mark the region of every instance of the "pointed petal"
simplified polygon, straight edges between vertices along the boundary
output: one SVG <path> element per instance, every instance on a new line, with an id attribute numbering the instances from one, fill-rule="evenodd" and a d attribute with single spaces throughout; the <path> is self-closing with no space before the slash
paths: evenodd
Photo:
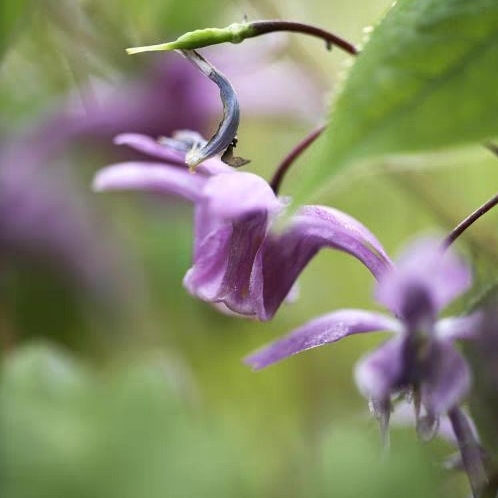
<path id="1" fill-rule="evenodd" d="M 469 288 L 471 284 L 471 275 L 470 268 L 450 249 L 443 252 L 441 242 L 436 239 L 422 239 L 412 243 L 399 259 L 396 266 L 398 270 L 389 273 L 379 282 L 376 292 L 376 299 L 395 313 L 399 315 L 405 306 L 405 301 L 411 294 L 411 290 L 415 288 L 424 290 L 433 309 L 432 315 L 436 314 L 450 302 Z"/>
<path id="2" fill-rule="evenodd" d="M 461 402 L 469 390 L 471 382 L 471 376 L 469 368 L 465 360 L 450 342 L 438 341 L 435 345 L 430 364 L 431 368 L 427 372 L 427 376 L 422 385 L 422 402 L 429 412 L 436 414 L 444 414 Z"/>
<path id="3" fill-rule="evenodd" d="M 157 159 L 162 159 L 170 163 L 180 166 L 185 166 L 185 160 L 184 162 L 185 153 L 179 150 L 174 149 L 161 144 L 151 137 L 145 135 L 133 133 L 126 133 L 115 136 L 114 141 L 115 145 L 125 145 L 138 151 L 144 154 L 149 155 Z"/>
<path id="4" fill-rule="evenodd" d="M 252 293 L 259 298 L 259 317 L 265 321 L 271 318 L 286 297 L 302 270 L 320 249 L 327 247 L 348 253 L 362 262 L 377 278 L 393 267 L 392 263 L 379 242 L 372 233 L 357 220 L 335 209 L 319 206 L 305 206 L 298 211 L 282 234 L 269 235 L 262 249 L 260 265 L 255 265 L 251 280 Z"/>
<path id="5" fill-rule="evenodd" d="M 483 313 L 478 311 L 469 315 L 460 317 L 450 317 L 439 320 L 436 324 L 435 331 L 436 336 L 440 339 L 454 340 L 461 339 L 475 339 L 479 335 L 484 315 Z"/>
<path id="6" fill-rule="evenodd" d="M 357 364 L 355 368 L 355 379 L 358 389 L 367 399 L 378 400 L 384 400 L 389 399 L 392 393 L 398 389 L 398 385 L 403 372 L 403 346 L 406 339 L 404 336 L 400 335 L 387 341 L 374 351 L 363 357 Z"/>
<path id="7" fill-rule="evenodd" d="M 201 176 L 189 173 L 187 169 L 183 170 L 176 167 L 160 163 L 129 162 L 112 165 L 98 171 L 94 178 L 92 187 L 95 191 L 122 190 L 138 190 L 169 194 L 175 194 L 194 202 L 198 201 L 201 197 L 202 190 L 207 179 Z"/>
<path id="8" fill-rule="evenodd" d="M 261 369 L 297 353 L 340 340 L 350 335 L 374 331 L 388 330 L 395 332 L 399 332 L 399 322 L 382 314 L 354 309 L 345 309 L 322 316 L 309 322 L 283 338 L 277 341 L 245 358 L 244 362 L 256 370 Z"/>
<path id="9" fill-rule="evenodd" d="M 140 152 L 153 157 L 164 160 L 171 164 L 186 168 L 185 155 L 186 157 L 186 150 L 180 148 L 176 148 L 171 145 L 175 142 L 175 138 L 169 139 L 162 143 L 160 138 L 158 142 L 149 136 L 132 133 L 126 133 L 116 136 L 113 142 L 117 145 L 126 145 Z M 232 168 L 225 164 L 218 158 L 212 158 L 205 161 L 196 168 L 196 172 L 211 175 L 222 173 L 233 172 Z M 179 134 L 194 133 L 183 129 Z"/>

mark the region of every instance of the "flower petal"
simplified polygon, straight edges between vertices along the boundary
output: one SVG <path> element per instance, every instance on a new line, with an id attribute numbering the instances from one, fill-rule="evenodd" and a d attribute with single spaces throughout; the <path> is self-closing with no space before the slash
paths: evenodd
<path id="1" fill-rule="evenodd" d="M 246 172 L 229 172 L 231 173 L 219 174 L 210 178 L 204 190 L 204 194 L 206 201 L 206 208 L 210 213 L 212 217 L 221 219 L 234 220 L 256 212 L 264 212 L 270 214 L 277 214 L 284 206 L 283 202 L 278 199 L 266 181 L 262 178 L 254 174 Z"/>
<path id="2" fill-rule="evenodd" d="M 96 191 L 121 190 L 136 190 L 149 191 L 168 194 L 175 194 L 194 202 L 199 200 L 206 182 L 206 178 L 199 175 L 189 173 L 187 169 L 183 169 L 161 163 L 152 163 L 131 162 L 112 165 L 98 171 L 94 178 L 92 187 Z"/>
<path id="3" fill-rule="evenodd" d="M 267 183 L 262 178 L 250 173 L 232 172 L 227 174 L 220 174 L 209 178 L 203 191 L 203 198 L 196 206 L 196 217 L 194 259 L 194 264 L 185 277 L 184 284 L 189 292 L 208 302 L 221 302 L 234 312 L 249 316 L 257 315 L 257 302 L 250 293 L 250 278 L 254 263 L 267 234 L 271 216 L 282 209 L 284 205 L 275 195 Z"/>
<path id="4" fill-rule="evenodd" d="M 440 320 L 436 323 L 435 330 L 436 337 L 440 339 L 454 340 L 461 339 L 475 339 L 479 335 L 484 316 L 482 312 L 478 311 L 469 315 L 460 317 L 449 317 Z"/>
<path id="5" fill-rule="evenodd" d="M 184 161 L 185 153 L 181 151 L 161 144 L 151 137 L 145 135 L 133 133 L 125 133 L 116 136 L 113 142 L 117 145 L 125 145 L 138 151 L 144 154 L 149 155 L 155 158 L 162 159 L 168 162 L 182 167 L 185 163 Z"/>
<path id="6" fill-rule="evenodd" d="M 444 414 L 461 402 L 469 390 L 471 382 L 471 376 L 469 368 L 465 360 L 450 342 L 437 341 L 435 345 L 431 360 L 429 364 L 430 368 L 427 372 L 427 376 L 422 385 L 422 401 L 427 410 L 437 415 Z"/>
<path id="7" fill-rule="evenodd" d="M 163 143 L 145 135 L 130 133 L 121 134 L 114 138 L 115 145 L 126 145 L 140 152 L 150 156 L 164 160 L 171 164 L 182 167 L 186 165 L 185 159 L 186 151 L 181 148 L 176 148 L 171 145 L 176 141 L 181 143 L 181 140 L 175 140 L 176 135 L 182 136 L 195 133 L 187 130 L 183 130 L 173 135 L 173 138 L 167 140 Z M 233 172 L 232 168 L 224 163 L 218 158 L 212 158 L 205 161 L 196 168 L 196 172 L 212 175 L 222 173 Z"/>
<path id="8" fill-rule="evenodd" d="M 267 231 L 267 214 L 263 212 L 256 212 L 234 222 L 227 222 L 216 227 L 202 242 L 196 250 L 193 267 L 188 272 L 184 280 L 184 284 L 191 293 L 206 301 L 222 303 L 234 312 L 243 315 L 253 316 L 256 312 L 255 306 L 249 292 L 249 284 L 253 262 Z"/>
<path id="9" fill-rule="evenodd" d="M 374 351 L 363 357 L 357 364 L 355 368 L 355 381 L 360 392 L 367 398 L 379 402 L 383 400 L 388 400 L 393 392 L 398 389 L 404 366 L 403 347 L 406 339 L 402 334 L 387 341 Z"/>
<path id="10" fill-rule="evenodd" d="M 303 269 L 319 250 L 326 247 L 346 252 L 360 260 L 377 278 L 393 266 L 380 243 L 370 231 L 355 219 L 335 209 L 319 206 L 305 206 L 298 211 L 282 234 L 269 234 L 253 270 L 251 281 L 252 294 L 259 299 L 259 315 L 261 319 L 268 320 L 273 316 Z"/>
<path id="11" fill-rule="evenodd" d="M 397 270 L 389 273 L 379 282 L 376 292 L 376 299 L 397 314 L 401 314 L 405 306 L 405 301 L 414 288 L 421 289 L 425 292 L 433 308 L 434 315 L 455 298 L 467 290 L 471 284 L 471 275 L 470 268 L 454 253 L 449 249 L 443 252 L 441 242 L 436 239 L 423 239 L 412 243 L 397 262 Z"/>
<path id="12" fill-rule="evenodd" d="M 193 295 L 207 302 L 219 302 L 218 296 L 221 284 L 226 271 L 229 248 L 232 229 L 231 225 L 225 224 L 210 233 L 200 241 L 195 236 L 194 262 L 193 266 L 188 270 L 184 278 L 183 283 L 186 289 Z"/>
<path id="13" fill-rule="evenodd" d="M 382 314 L 354 309 L 345 309 L 325 315 L 313 320 L 281 339 L 245 358 L 244 362 L 254 369 L 259 370 L 297 353 L 340 340 L 350 335 L 374 331 L 388 330 L 394 332 L 399 332 L 399 322 Z"/>

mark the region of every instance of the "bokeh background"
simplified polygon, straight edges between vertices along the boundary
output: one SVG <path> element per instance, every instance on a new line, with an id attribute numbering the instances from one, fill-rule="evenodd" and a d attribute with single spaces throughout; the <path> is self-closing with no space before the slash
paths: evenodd
<path id="1" fill-rule="evenodd" d="M 125 47 L 169 41 L 186 31 L 250 19 L 281 18 L 320 25 L 360 45 L 391 2 L 384 0 L 257 0 L 251 1 L 195 0 L 3 0 L 0 8 L 0 343 L 2 352 L 0 386 L 0 494 L 2 498 L 61 497 L 248 497 L 467 496 L 466 481 L 460 474 L 444 472 L 441 463 L 455 448 L 441 439 L 422 446 L 411 428 L 393 427 L 390 455 L 382 455 L 376 422 L 369 417 L 366 401 L 356 392 L 351 373 L 357 359 L 381 340 L 383 336 L 358 337 L 290 359 L 265 371 L 253 373 L 240 361 L 246 354 L 319 314 L 341 307 L 372 307 L 372 275 L 348 256 L 330 251 L 319 253 L 301 276 L 299 301 L 283 307 L 271 324 L 225 316 L 187 294 L 180 283 L 192 260 L 192 207 L 177 199 L 136 193 L 94 194 L 90 186 L 95 171 L 108 164 L 137 156 L 111 144 L 114 134 L 137 131 L 157 137 L 185 127 L 212 134 L 222 111 L 216 88 L 174 52 L 126 56 Z M 327 51 L 319 40 L 281 34 L 202 51 L 231 79 L 239 93 L 242 111 L 238 153 L 253 160 L 247 169 L 270 179 L 281 158 L 303 137 L 326 119 L 327 109 L 351 61 L 338 50 Z M 498 180 L 498 158 L 477 147 L 399 159 L 345 175 L 315 202 L 335 206 L 364 222 L 392 253 L 417 234 L 437 230 L 444 232 L 494 193 L 492 179 Z M 467 234 L 461 250 L 476 257 L 476 281 L 496 267 L 496 217 L 492 212 Z M 283 184 L 282 195 L 292 196 L 300 187 L 300 172 L 322 158 L 319 145 L 300 158 Z"/>

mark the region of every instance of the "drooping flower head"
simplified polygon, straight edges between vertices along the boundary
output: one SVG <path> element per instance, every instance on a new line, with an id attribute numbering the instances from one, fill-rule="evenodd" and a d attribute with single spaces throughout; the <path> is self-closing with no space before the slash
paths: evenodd
<path id="1" fill-rule="evenodd" d="M 380 275 L 376 289 L 376 299 L 390 309 L 394 317 L 368 311 L 352 309 L 336 311 L 312 320 L 289 335 L 248 357 L 245 361 L 255 369 L 261 369 L 296 353 L 337 341 L 350 335 L 375 331 L 389 331 L 395 333 L 394 337 L 366 356 L 357 365 L 355 375 L 357 384 L 361 392 L 371 401 L 371 405 L 386 424 L 389 416 L 391 397 L 399 393 L 413 396 L 420 430 L 424 432 L 423 424 L 434 426 L 439 415 L 444 414 L 460 403 L 467 393 L 470 385 L 470 374 L 468 365 L 453 343 L 456 339 L 469 339 L 475 337 L 479 329 L 480 314 L 476 313 L 468 316 L 437 319 L 439 312 L 452 300 L 467 290 L 472 282 L 469 268 L 450 250 L 443 252 L 440 242 L 431 239 L 415 242 L 403 254 L 395 268 Z M 427 415 L 423 420 L 418 418 L 420 404 Z"/>
<path id="2" fill-rule="evenodd" d="M 289 294 L 300 273 L 313 256 L 324 246 L 347 252 L 361 261 L 377 278 L 392 265 L 380 243 L 360 222 L 337 210 L 321 206 L 305 206 L 298 210 L 281 233 L 274 233 L 271 228 L 276 217 L 285 210 L 288 200 L 277 197 L 266 181 L 255 174 L 234 170 L 215 157 L 200 164 L 193 175 L 185 166 L 185 151 L 181 141 L 175 145 L 175 139 L 166 141 L 163 145 L 146 136 L 129 134 L 117 137 L 116 143 L 125 144 L 165 162 L 144 162 L 122 163 L 104 168 L 95 176 L 94 187 L 96 191 L 133 189 L 178 195 L 194 203 L 195 232 L 194 237 L 193 265 L 186 275 L 183 283 L 190 293 L 209 303 L 220 303 L 235 313 L 269 321 Z"/>

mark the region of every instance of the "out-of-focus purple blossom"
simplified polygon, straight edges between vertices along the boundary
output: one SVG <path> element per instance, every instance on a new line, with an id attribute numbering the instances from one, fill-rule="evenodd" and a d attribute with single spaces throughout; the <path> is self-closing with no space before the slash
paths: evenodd
<path id="1" fill-rule="evenodd" d="M 133 162 L 117 164 L 103 169 L 95 176 L 94 189 L 98 191 L 133 189 L 178 195 L 192 202 L 195 208 L 195 227 L 193 265 L 185 276 L 184 284 L 190 293 L 210 303 L 218 303 L 239 314 L 265 320 L 270 320 L 291 291 L 300 273 L 313 256 L 322 248 L 327 247 L 346 252 L 360 260 L 378 278 L 392 265 L 379 242 L 361 223 L 340 211 L 320 206 L 305 206 L 299 209 L 280 233 L 271 231 L 275 218 L 285 210 L 288 200 L 277 197 L 264 179 L 251 173 L 234 170 L 216 158 L 200 163 L 195 174 L 189 173 L 184 163 L 184 153 L 169 146 L 162 145 L 145 136 L 133 134 L 118 136 L 115 142 L 125 144 L 164 162 Z"/>
<path id="2" fill-rule="evenodd" d="M 114 136 L 129 131 L 154 137 L 167 136 L 180 129 L 195 129 L 209 135 L 213 124 L 222 116 L 222 108 L 217 87 L 184 59 L 173 53 L 153 57 L 154 63 L 141 69 L 140 74 L 133 79 L 108 82 L 93 79 L 90 85 L 83 87 L 66 102 L 56 102 L 54 111 L 40 122 L 34 133 L 43 141 L 55 148 L 63 147 L 81 139 L 90 140 L 93 146 L 103 150 L 108 150 Z M 209 56 L 227 76 L 237 90 L 242 113 L 246 116 L 258 116 L 266 118 L 319 121 L 323 115 L 325 89 L 311 71 L 288 58 L 279 57 L 280 45 L 260 43 L 257 53 L 244 47 L 237 47 L 237 53 L 230 52 L 225 46 L 209 50 Z"/>
<path id="3" fill-rule="evenodd" d="M 394 404 L 391 416 L 391 422 L 394 427 L 412 427 L 416 422 L 412 405 L 405 400 L 398 403 Z M 437 430 L 437 434 L 439 437 L 455 447 L 458 447 L 458 441 L 453 430 L 451 422 L 448 416 L 446 414 L 440 418 Z M 471 417 L 466 411 L 462 411 L 463 416 L 465 416 L 472 431 L 472 433 L 476 441 L 479 441 L 479 435 L 476 427 Z M 422 407 L 420 416 L 427 416 Z"/>
<path id="4" fill-rule="evenodd" d="M 349 309 L 333 312 L 315 319 L 285 337 L 249 356 L 245 361 L 255 369 L 261 369 L 299 352 L 334 342 L 354 334 L 377 331 L 392 331 L 395 336 L 367 355 L 356 366 L 356 382 L 361 392 L 371 400 L 371 406 L 384 423 L 388 423 L 391 396 L 401 393 L 413 396 L 419 428 L 427 434 L 437 423 L 437 416 L 446 413 L 461 402 L 468 391 L 471 382 L 469 366 L 453 344 L 456 339 L 471 339 L 478 335 L 481 318 L 480 313 L 459 317 L 436 319 L 439 311 L 453 299 L 467 290 L 471 283 L 470 269 L 450 250 L 443 253 L 440 242 L 431 239 L 415 242 L 402 256 L 395 269 L 381 275 L 376 288 L 376 298 L 391 310 L 395 317 L 363 310 Z M 420 406 L 424 408 L 426 417 L 418 417 Z"/>
<path id="5" fill-rule="evenodd" d="M 83 192 L 79 190 L 70 172 L 59 163 L 55 164 L 46 147 L 25 135 L 3 140 L 0 150 L 0 253 L 5 267 L 7 262 L 18 262 L 22 266 L 28 259 L 51 269 L 55 273 L 70 281 L 78 288 L 89 290 L 100 299 L 115 291 L 111 288 L 116 285 L 117 267 L 112 264 L 118 260 L 110 244 L 103 239 L 90 209 L 85 205 Z"/>

